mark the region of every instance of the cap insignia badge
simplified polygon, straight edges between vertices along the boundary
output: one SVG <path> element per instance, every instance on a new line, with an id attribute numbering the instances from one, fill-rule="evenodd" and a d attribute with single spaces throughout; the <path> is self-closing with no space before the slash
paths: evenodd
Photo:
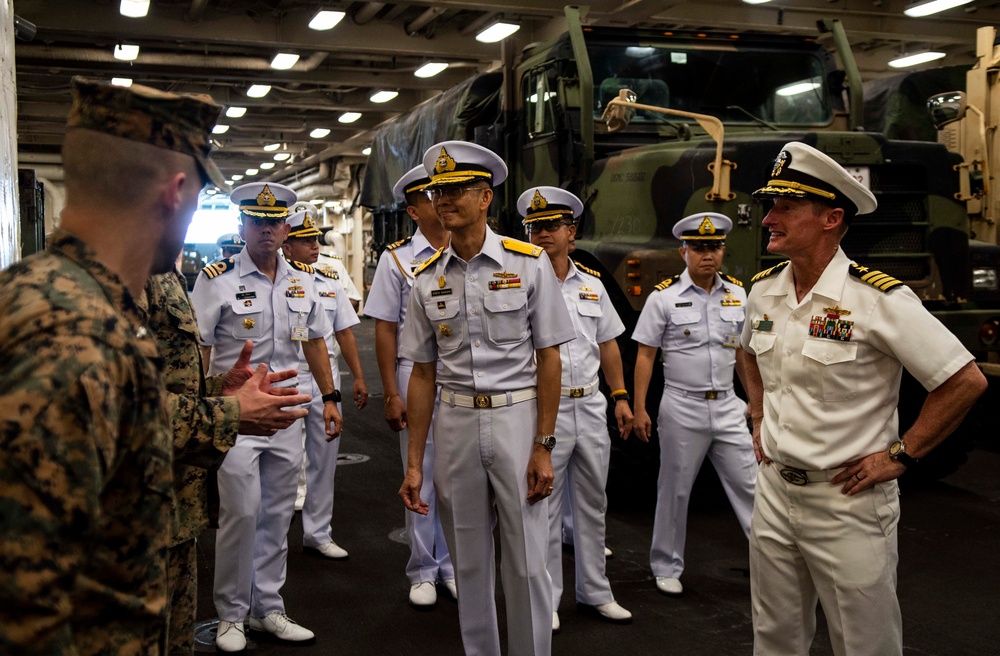
<path id="1" fill-rule="evenodd" d="M 543 197 L 537 189 L 531 201 L 531 209 L 535 211 L 547 208 L 547 200 Z"/>
<path id="2" fill-rule="evenodd" d="M 774 161 L 771 176 L 773 178 L 779 177 L 785 164 L 789 161 L 791 157 L 788 151 L 782 150 Z"/>
<path id="3" fill-rule="evenodd" d="M 315 225 L 313 218 L 307 214 L 303 221 L 302 228 L 313 228 Z"/>
<path id="4" fill-rule="evenodd" d="M 698 229 L 698 233 L 702 235 L 710 235 L 715 234 L 716 230 L 715 226 L 707 216 L 703 220 Z"/>
<path id="5" fill-rule="evenodd" d="M 444 147 L 442 147 L 441 152 L 438 157 L 435 166 L 435 172 L 439 174 L 446 172 L 454 171 L 457 165 L 456 161 L 449 155 Z"/>
<path id="6" fill-rule="evenodd" d="M 276 198 L 269 188 L 269 186 L 265 184 L 263 190 L 257 195 L 256 200 L 259 206 L 269 206 L 273 207 L 276 203 Z"/>

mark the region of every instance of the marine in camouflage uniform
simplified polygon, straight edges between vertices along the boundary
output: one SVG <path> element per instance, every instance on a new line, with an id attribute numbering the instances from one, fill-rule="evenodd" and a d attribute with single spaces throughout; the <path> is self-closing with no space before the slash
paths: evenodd
<path id="1" fill-rule="evenodd" d="M 173 434 L 175 507 L 168 560 L 168 581 L 170 612 L 169 648 L 170 654 L 191 654 L 193 650 L 194 627 L 196 618 L 197 586 L 196 538 L 208 525 L 208 487 L 209 469 L 218 466 L 236 439 L 240 416 L 239 402 L 235 397 L 209 396 L 221 394 L 221 376 L 209 379 L 207 388 L 200 353 L 195 315 L 188 298 L 182 273 L 174 272 L 151 277 L 145 288 L 150 327 L 163 357 L 163 377 L 167 392 L 167 410 Z"/>

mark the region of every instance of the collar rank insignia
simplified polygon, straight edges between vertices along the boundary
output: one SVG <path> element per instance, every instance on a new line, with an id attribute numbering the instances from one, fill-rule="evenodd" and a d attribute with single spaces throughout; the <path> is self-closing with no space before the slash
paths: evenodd
<path id="1" fill-rule="evenodd" d="M 808 332 L 810 337 L 830 339 L 837 341 L 850 342 L 852 335 L 854 322 L 841 319 L 842 314 L 850 315 L 850 311 L 837 307 L 824 308 L 825 316 L 816 315 L 811 318 Z"/>

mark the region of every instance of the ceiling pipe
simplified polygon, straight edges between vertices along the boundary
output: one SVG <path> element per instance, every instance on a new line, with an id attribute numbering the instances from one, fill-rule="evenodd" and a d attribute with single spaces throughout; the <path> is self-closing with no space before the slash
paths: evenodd
<path id="1" fill-rule="evenodd" d="M 472 36 L 477 34 L 490 23 L 498 18 L 500 15 L 495 12 L 486 12 L 481 15 L 469 23 L 459 30 L 460 35 L 465 36 Z"/>
<path id="2" fill-rule="evenodd" d="M 186 14 L 186 20 L 192 22 L 200 22 L 203 16 L 205 10 L 208 4 L 208 0 L 192 0 L 189 8 Z"/>
<path id="3" fill-rule="evenodd" d="M 404 26 L 404 30 L 408 35 L 413 36 L 417 34 L 420 30 L 428 25 L 435 19 L 447 10 L 443 7 L 430 7 L 419 16 L 409 23 Z"/>
<path id="4" fill-rule="evenodd" d="M 363 25 L 369 22 L 376 17 L 379 12 L 386 6 L 385 3 L 377 2 L 368 2 L 363 5 L 356 11 L 352 17 L 353 22 L 358 25 Z"/>
<path id="5" fill-rule="evenodd" d="M 165 53 L 150 53 L 142 52 L 140 63 L 144 65 L 218 69 L 220 68 L 255 71 L 273 71 L 268 60 L 252 57 L 218 56 L 191 54 Z M 24 44 L 17 47 L 16 56 L 26 59 L 34 58 L 38 59 L 83 62 L 112 63 L 119 62 L 115 59 L 111 50 L 64 47 L 51 47 L 43 45 Z M 331 54 L 325 51 L 320 51 L 298 61 L 290 70 L 294 72 L 308 72 L 317 68 Z"/>

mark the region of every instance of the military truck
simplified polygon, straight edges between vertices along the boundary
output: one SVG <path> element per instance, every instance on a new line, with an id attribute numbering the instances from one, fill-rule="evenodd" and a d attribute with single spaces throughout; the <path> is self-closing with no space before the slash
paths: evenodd
<path id="1" fill-rule="evenodd" d="M 657 283 L 684 269 L 671 230 L 676 221 L 697 211 L 718 211 L 734 219 L 723 268 L 743 281 L 784 258 L 766 253 L 767 231 L 760 226 L 767 207 L 750 195 L 766 181 L 774 158 L 784 144 L 795 139 L 817 147 L 848 168 L 878 199 L 878 211 L 854 222 L 842 246 L 858 262 L 903 280 L 982 361 L 998 351 L 996 340 L 983 339 L 1000 316 L 1000 291 L 973 280 L 973 266 L 999 268 L 1000 254 L 970 238 L 967 208 L 958 198 L 960 157 L 938 143 L 894 141 L 862 129 L 862 83 L 840 21 L 819 21 L 819 33 L 829 35 L 843 68 L 818 38 L 705 31 L 694 32 L 584 27 L 577 7 L 566 8 L 567 32 L 552 42 L 530 45 L 512 65 L 474 78 L 379 129 L 362 186 L 361 203 L 374 211 L 375 242 L 385 244 L 409 233 L 409 223 L 388 193 L 395 179 L 419 161 L 424 150 L 437 141 L 456 138 L 475 141 L 503 155 L 511 171 L 491 210 L 498 232 L 524 238 L 514 202 L 522 190 L 535 185 L 554 185 L 570 190 L 584 200 L 586 210 L 577 237 L 574 258 L 599 272 L 628 330 L 620 340 L 629 384 L 636 350 L 629 337 L 646 298 Z M 618 462 L 628 462 L 629 478 L 640 468 L 658 466 L 644 446 L 632 440 L 615 446 Z M 920 386 L 907 383 L 901 405 L 901 429 L 914 418 L 922 398 Z"/>

